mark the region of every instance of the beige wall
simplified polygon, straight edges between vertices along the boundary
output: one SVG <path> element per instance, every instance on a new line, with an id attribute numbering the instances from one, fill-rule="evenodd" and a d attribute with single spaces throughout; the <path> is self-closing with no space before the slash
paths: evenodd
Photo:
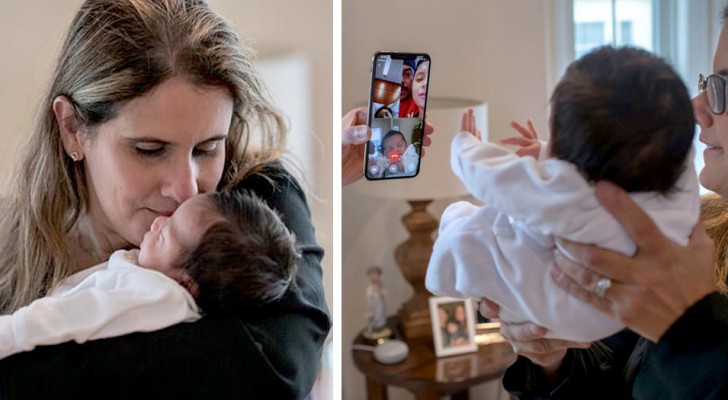
<path id="1" fill-rule="evenodd" d="M 530 116 L 541 133 L 545 132 L 547 118 L 546 49 L 546 16 L 550 2 L 527 0 L 491 0 L 460 2 L 433 0 L 390 1 L 386 0 L 342 0 L 342 91 L 342 106 L 344 110 L 365 102 L 368 95 L 368 78 L 371 55 L 375 50 L 425 51 L 431 55 L 430 95 L 440 97 L 462 97 L 482 100 L 488 103 L 490 139 L 494 140 L 512 134 L 508 126 L 511 119 L 521 121 Z M 364 378 L 353 365 L 349 345 L 366 321 L 365 290 L 366 286 L 365 269 L 371 264 L 381 264 L 385 268 L 384 281 L 389 291 L 389 309 L 392 314 L 413 293 L 396 266 L 393 256 L 394 248 L 408 236 L 400 220 L 409 209 L 405 202 L 374 198 L 361 193 L 361 185 L 376 185 L 376 182 L 362 182 L 344 189 L 342 195 L 342 306 L 343 315 L 342 384 L 345 400 L 365 399 Z M 494 399 L 494 386 L 478 388 L 476 398 Z M 450 146 L 437 140 L 437 133 L 457 129 L 453 126 L 437 126 L 432 146 Z M 430 206 L 430 211 L 438 217 L 448 202 L 439 201 Z M 411 399 L 411 395 L 401 390 L 390 390 L 391 399 Z M 425 157 L 422 168 L 435 167 Z"/>
<path id="2" fill-rule="evenodd" d="M 301 133 L 310 135 L 312 154 L 301 158 L 314 160 L 313 172 L 304 171 L 309 192 L 308 199 L 313 212 L 317 235 L 327 254 L 324 264 L 327 295 L 331 306 L 332 286 L 332 230 L 333 216 L 331 210 L 332 186 L 331 155 L 332 137 L 331 132 L 332 110 L 332 28 L 333 8 L 330 0 L 299 1 L 233 0 L 210 0 L 211 7 L 233 23 L 241 34 L 250 40 L 261 55 L 284 52 L 302 61 L 306 66 L 311 96 L 305 99 L 311 112 L 310 125 Z M 81 0 L 2 0 L 0 6 L 0 112 L 0 195 L 7 190 L 6 181 L 15 162 L 15 155 L 24 137 L 30 132 L 35 111 L 50 79 L 54 62 L 66 30 L 80 4 Z"/>

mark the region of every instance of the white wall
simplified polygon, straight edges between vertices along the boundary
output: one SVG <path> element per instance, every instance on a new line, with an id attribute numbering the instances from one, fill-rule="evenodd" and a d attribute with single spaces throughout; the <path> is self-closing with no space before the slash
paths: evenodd
<path id="1" fill-rule="evenodd" d="M 311 168 L 305 171 L 309 203 L 312 209 L 318 240 L 325 248 L 327 256 L 324 261 L 325 285 L 330 308 L 333 304 L 332 268 L 333 262 L 332 236 L 333 215 L 331 211 L 332 187 L 331 153 L 332 143 L 331 127 L 332 115 L 332 27 L 333 9 L 331 0 L 294 1 L 238 0 L 210 0 L 211 7 L 232 22 L 242 36 L 250 40 L 262 59 L 274 54 L 273 59 L 285 58 L 298 60 L 301 66 L 293 69 L 309 81 L 303 86 L 311 89 L 304 101 L 308 102 L 309 118 L 297 118 L 307 121 L 308 127 L 292 126 L 297 135 L 308 135 L 302 139 L 291 138 L 291 143 L 297 140 L 310 141 L 309 154 L 297 154 L 297 159 L 312 160 Z M 82 0 L 1 0 L 0 6 L 0 111 L 0 195 L 7 191 L 6 181 L 15 162 L 16 151 L 22 140 L 31 130 L 34 113 L 50 79 L 54 63 L 66 30 Z M 286 76 L 278 76 L 279 80 L 291 79 Z M 289 110 L 290 115 L 300 110 Z"/>
<path id="2" fill-rule="evenodd" d="M 482 100 L 488 103 L 489 135 L 492 140 L 512 135 L 508 125 L 511 120 L 523 121 L 530 116 L 541 133 L 546 132 L 547 110 L 545 18 L 550 1 L 516 0 L 491 0 L 460 2 L 429 0 L 390 1 L 386 0 L 342 0 L 342 104 L 343 110 L 365 103 L 368 95 L 368 78 L 371 55 L 375 50 L 423 51 L 431 54 L 430 97 L 462 97 Z M 406 202 L 372 198 L 361 194 L 354 185 L 342 191 L 342 299 L 343 321 L 342 377 L 343 397 L 348 400 L 365 399 L 364 379 L 353 364 L 348 346 L 365 323 L 365 270 L 370 264 L 382 264 L 385 268 L 383 279 L 388 288 L 390 313 L 394 313 L 412 292 L 394 262 L 393 249 L 408 236 L 400 218 L 409 210 Z M 457 129 L 453 126 L 436 126 L 432 146 L 450 146 L 437 140 L 437 132 Z M 493 385 L 479 389 L 479 398 L 492 399 L 495 391 Z M 411 395 L 402 390 L 390 390 L 391 399 L 411 399 Z M 430 211 L 438 217 L 448 202 L 440 201 L 430 206 Z M 361 182 L 356 185 L 376 185 L 376 182 Z M 426 156 L 423 161 L 423 168 L 428 168 Z"/>

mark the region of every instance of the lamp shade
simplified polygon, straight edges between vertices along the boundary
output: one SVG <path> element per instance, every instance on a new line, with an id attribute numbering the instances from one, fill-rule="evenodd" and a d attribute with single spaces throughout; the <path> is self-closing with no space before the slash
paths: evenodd
<path id="1" fill-rule="evenodd" d="M 357 191 L 371 196 L 407 200 L 426 200 L 456 197 L 469 193 L 456 175 L 452 172 L 450 161 L 450 150 L 452 139 L 459 130 L 462 114 L 471 107 L 475 112 L 476 124 L 482 135 L 483 141 L 487 140 L 487 104 L 479 101 L 453 98 L 434 98 L 428 99 L 427 110 L 427 121 L 434 126 L 435 132 L 431 135 L 432 144 L 425 148 L 425 156 L 421 160 L 419 174 L 413 178 L 395 179 L 372 181 L 363 179 L 354 185 Z"/>

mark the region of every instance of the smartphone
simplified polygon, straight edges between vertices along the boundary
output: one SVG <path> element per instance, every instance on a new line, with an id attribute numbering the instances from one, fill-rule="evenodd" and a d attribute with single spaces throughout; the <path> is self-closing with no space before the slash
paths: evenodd
<path id="1" fill-rule="evenodd" d="M 415 177 L 419 174 L 422 143 L 424 135 L 424 122 L 429 84 L 430 56 L 424 53 L 376 52 L 372 58 L 370 92 L 368 106 L 368 124 L 372 131 L 372 136 L 366 147 L 364 175 L 368 180 L 377 180 Z"/>

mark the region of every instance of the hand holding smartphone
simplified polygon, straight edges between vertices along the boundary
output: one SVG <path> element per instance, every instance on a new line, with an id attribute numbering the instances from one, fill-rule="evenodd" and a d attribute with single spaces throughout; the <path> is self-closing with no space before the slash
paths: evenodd
<path id="1" fill-rule="evenodd" d="M 364 176 L 369 180 L 377 180 L 397 178 L 410 178 L 419 174 L 422 142 L 424 135 L 424 120 L 426 108 L 429 79 L 430 61 L 429 55 L 421 53 L 376 52 L 372 59 L 370 93 L 368 107 L 368 124 L 372 131 L 372 136 L 366 147 Z"/>

